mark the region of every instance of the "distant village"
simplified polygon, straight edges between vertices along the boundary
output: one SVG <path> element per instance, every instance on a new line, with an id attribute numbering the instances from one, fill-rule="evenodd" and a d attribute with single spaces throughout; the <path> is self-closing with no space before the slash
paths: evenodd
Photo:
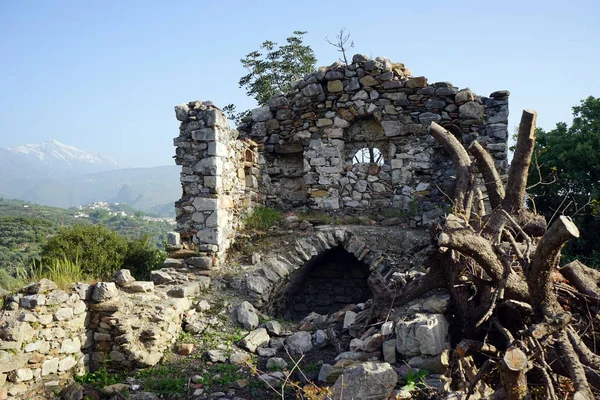
<path id="1" fill-rule="evenodd" d="M 80 210 L 73 216 L 76 218 L 89 218 L 90 216 L 89 212 L 95 210 L 107 210 L 109 216 L 115 216 L 127 218 L 139 218 L 146 221 L 163 222 L 174 224 L 176 223 L 175 218 L 169 217 L 153 217 L 145 215 L 140 216 L 133 214 L 129 214 L 125 211 L 116 209 L 120 205 L 125 205 L 125 203 L 94 202 L 86 205 L 80 205 L 73 208 Z"/>

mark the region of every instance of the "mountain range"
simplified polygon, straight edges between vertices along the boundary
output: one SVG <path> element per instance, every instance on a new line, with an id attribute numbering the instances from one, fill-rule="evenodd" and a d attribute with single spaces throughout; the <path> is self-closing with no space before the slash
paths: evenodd
<path id="1" fill-rule="evenodd" d="M 126 168 L 109 156 L 90 153 L 51 139 L 40 143 L 28 144 L 12 148 L 0 148 L 0 197 L 19 199 L 45 205 L 65 208 L 99 201 L 125 203 L 135 208 L 150 213 L 167 216 L 174 216 L 174 202 L 181 196 L 181 188 L 179 180 L 179 166 L 162 166 L 150 168 Z"/>

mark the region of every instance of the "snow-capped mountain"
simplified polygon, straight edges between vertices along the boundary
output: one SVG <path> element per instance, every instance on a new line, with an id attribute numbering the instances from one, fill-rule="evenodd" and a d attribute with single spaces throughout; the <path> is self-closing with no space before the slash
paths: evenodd
<path id="1" fill-rule="evenodd" d="M 27 144 L 20 146 L 6 149 L 12 156 L 12 158 L 20 158 L 25 162 L 35 168 L 39 167 L 48 172 L 48 175 L 62 175 L 69 172 L 77 173 L 77 174 L 98 172 L 122 168 L 122 166 L 109 156 L 103 155 L 92 154 L 72 146 L 61 143 L 53 139 L 49 139 L 41 143 Z"/>
<path id="2" fill-rule="evenodd" d="M 115 202 L 123 202 L 138 209 L 149 212 L 170 214 L 174 212 L 173 203 L 182 194 L 179 179 L 180 168 L 174 165 L 151 168 L 133 168 L 125 169 L 109 156 L 93 154 L 51 139 L 41 143 L 29 144 L 7 149 L 0 147 L 0 197 L 13 198 L 59 207 L 69 207 L 98 201 Z"/>

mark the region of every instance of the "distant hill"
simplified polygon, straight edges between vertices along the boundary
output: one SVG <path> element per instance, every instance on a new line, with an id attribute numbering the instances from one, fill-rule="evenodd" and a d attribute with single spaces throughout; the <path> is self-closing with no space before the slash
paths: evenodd
<path id="1" fill-rule="evenodd" d="M 99 201 L 125 203 L 136 209 L 166 216 L 174 216 L 174 202 L 182 196 L 179 175 L 180 168 L 174 165 L 149 168 L 124 168 L 111 158 L 103 155 L 95 155 L 51 139 L 42 143 L 30 144 L 8 149 L 0 148 L 0 196 L 28 201 L 40 204 L 66 208 Z"/>
<path id="2" fill-rule="evenodd" d="M 16 268 L 30 266 L 31 260 L 38 255 L 42 244 L 52 235 L 56 234 L 62 227 L 71 226 L 75 224 L 100 224 L 125 236 L 135 238 L 147 233 L 156 245 L 162 248 L 167 233 L 175 228 L 174 219 L 149 216 L 124 204 L 118 204 L 96 203 L 76 208 L 66 209 L 38 205 L 17 200 L 9 200 L 0 198 L 0 268 L 12 271 Z"/>

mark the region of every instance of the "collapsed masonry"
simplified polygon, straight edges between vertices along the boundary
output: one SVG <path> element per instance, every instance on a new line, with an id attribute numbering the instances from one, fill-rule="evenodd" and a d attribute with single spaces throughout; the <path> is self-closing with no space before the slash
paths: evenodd
<path id="1" fill-rule="evenodd" d="M 173 140 L 176 147 L 176 163 L 181 166 L 182 197 L 176 204 L 178 229 L 184 241 L 193 241 L 206 256 L 205 264 L 219 263 L 242 223 L 242 216 L 262 204 L 286 210 L 319 210 L 339 214 L 366 214 L 388 209 L 410 212 L 413 226 L 425 226 L 442 214 L 453 183 L 454 168 L 448 156 L 427 132 L 429 123 L 435 121 L 453 133 L 467 146 L 476 139 L 491 153 L 500 171 L 506 172 L 507 162 L 508 91 L 497 91 L 486 97 L 476 96 L 468 88 L 460 90 L 447 82 L 427 83 L 426 77 L 413 77 L 403 64 L 379 57 L 373 60 L 357 54 L 350 65 L 335 64 L 325 67 L 295 83 L 291 93 L 272 98 L 267 106 L 252 110 L 251 119 L 234 130 L 230 128 L 224 114 L 210 102 L 192 102 L 175 106 L 176 116 L 181 123 L 179 136 Z"/>

